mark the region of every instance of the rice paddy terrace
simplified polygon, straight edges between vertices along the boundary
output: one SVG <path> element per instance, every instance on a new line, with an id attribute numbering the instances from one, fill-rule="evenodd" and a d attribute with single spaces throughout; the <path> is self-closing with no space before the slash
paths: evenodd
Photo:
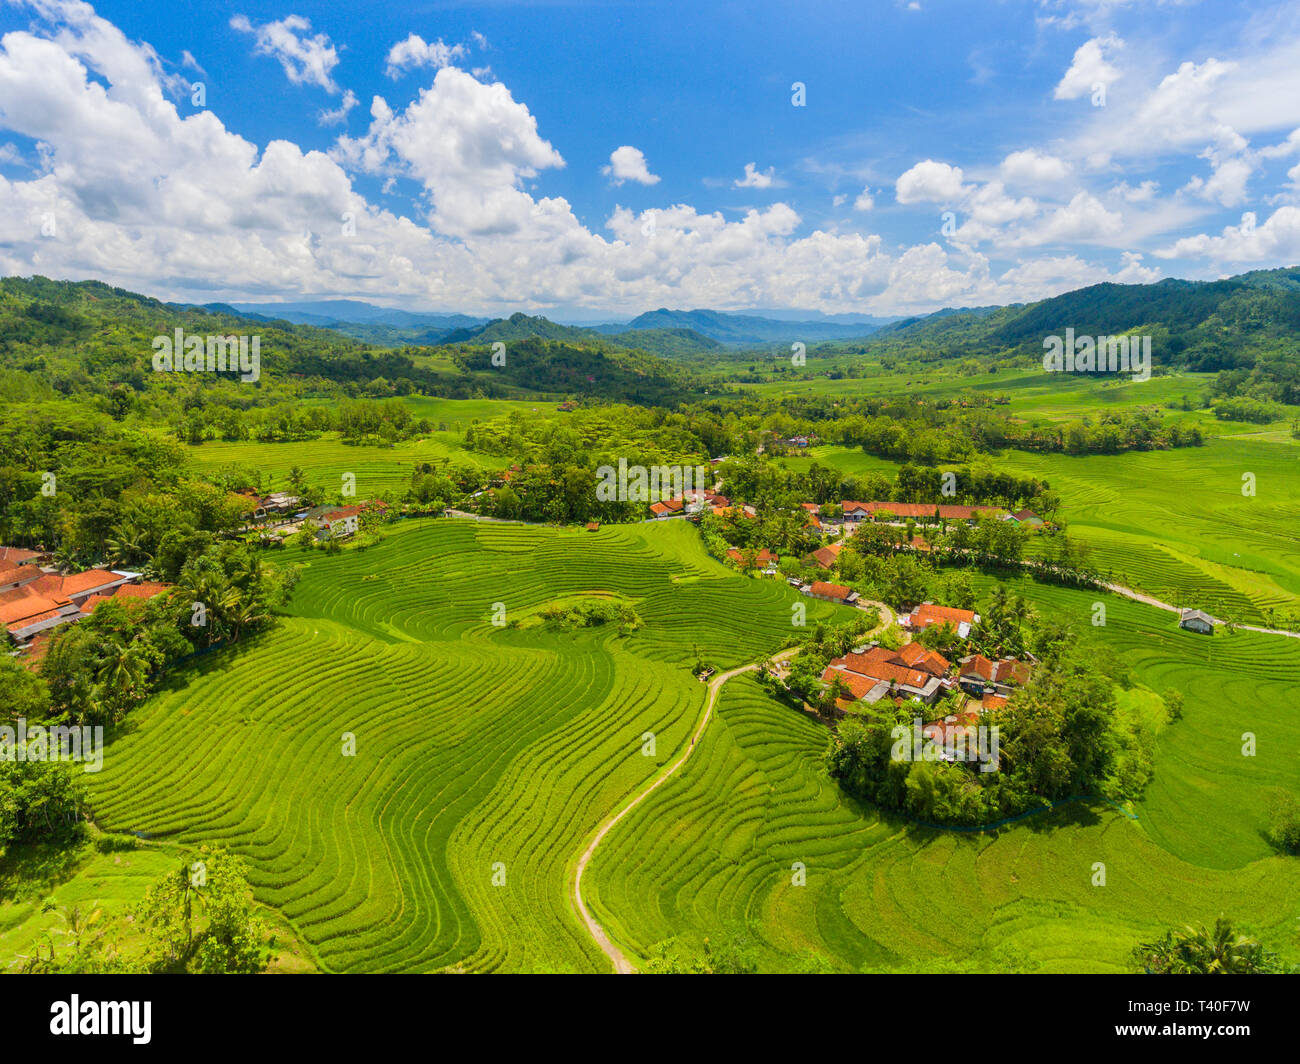
<path id="1" fill-rule="evenodd" d="M 712 725 L 691 760 L 602 842 L 583 881 L 586 901 L 616 943 L 633 957 L 674 936 L 694 945 L 727 929 L 746 929 L 770 970 L 790 970 L 814 953 L 837 970 L 891 968 L 987 970 L 1014 957 L 1046 971 L 1121 971 L 1133 946 L 1169 926 L 1229 913 L 1288 958 L 1299 955 L 1300 873 L 1293 858 L 1276 857 L 1261 837 L 1263 788 L 1300 785 L 1294 742 L 1295 689 L 1300 676 L 1300 640 L 1244 633 L 1206 638 L 1179 631 L 1165 612 L 1109 595 L 1105 638 L 1133 668 L 1137 682 L 1159 692 L 1175 686 L 1186 694 L 1185 718 L 1160 732 L 1154 780 L 1132 818 L 1102 803 L 1072 803 L 988 835 L 940 831 L 889 818 L 844 796 L 822 770 L 826 729 L 775 702 L 747 675 L 724 688 Z M 1092 595 L 1020 581 L 1019 589 L 1041 608 L 1089 622 Z M 1243 732 L 1256 734 L 1257 756 L 1242 756 Z M 1106 886 L 1091 883 L 1095 861 L 1106 865 Z M 791 882 L 796 861 L 806 867 L 806 886 Z"/>
<path id="2" fill-rule="evenodd" d="M 466 521 L 405 522 L 369 550 L 311 555 L 290 614 L 273 631 L 243 646 L 205 656 L 137 712 L 106 752 L 104 771 L 92 781 L 94 818 L 103 828 L 176 844 L 226 843 L 249 860 L 256 896 L 282 913 L 323 969 L 341 971 L 420 971 L 461 963 L 473 970 L 603 970 L 604 962 L 570 908 L 566 876 L 587 834 L 683 746 L 703 707 L 705 688 L 690 673 L 697 654 L 721 668 L 751 660 L 776 648 L 789 629 L 794 593 L 782 583 L 741 578 L 704 555 L 694 529 L 680 522 L 585 532 Z M 507 618 L 532 616 L 548 603 L 595 592 L 631 603 L 644 624 L 626 636 L 607 628 L 493 627 L 494 604 L 504 603 Z M 848 610 L 812 602 L 809 620 Z M 642 755 L 646 732 L 655 734 L 655 756 Z M 343 756 L 348 735 L 355 737 L 355 756 Z"/>

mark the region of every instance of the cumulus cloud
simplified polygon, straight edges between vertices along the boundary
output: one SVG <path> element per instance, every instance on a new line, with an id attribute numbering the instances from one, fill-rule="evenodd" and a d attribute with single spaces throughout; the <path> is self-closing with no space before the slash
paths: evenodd
<path id="1" fill-rule="evenodd" d="M 625 144 L 611 153 L 609 164 L 602 168 L 602 174 L 607 175 L 616 186 L 628 181 L 648 186 L 656 184 L 660 181 L 660 177 L 649 172 L 646 156 L 639 149 Z"/>
<path id="2" fill-rule="evenodd" d="M 404 40 L 393 45 L 386 58 L 386 75 L 394 80 L 408 70 L 421 67 L 445 68 L 467 54 L 467 48 L 461 44 L 448 45 L 441 39 L 428 43 L 417 34 L 412 33 Z"/>
<path id="3" fill-rule="evenodd" d="M 1121 76 L 1121 71 L 1109 61 L 1123 46 L 1123 41 L 1113 35 L 1090 39 L 1079 47 L 1074 54 L 1071 65 L 1054 90 L 1054 98 L 1059 99 L 1074 99 L 1093 93 L 1098 85 L 1107 88 Z"/>
<path id="4" fill-rule="evenodd" d="M 733 187 L 738 188 L 751 187 L 761 189 L 772 187 L 774 180 L 774 167 L 770 167 L 765 171 L 758 171 L 755 163 L 750 162 L 745 164 L 743 177 L 738 179 L 734 182 Z"/>
<path id="5" fill-rule="evenodd" d="M 1203 257 L 1215 262 L 1230 265 L 1283 261 L 1292 262 L 1300 260 L 1300 208 L 1287 205 L 1278 208 L 1263 225 L 1258 225 L 1255 212 L 1245 212 L 1239 225 L 1225 227 L 1219 236 L 1204 234 L 1179 239 L 1174 244 L 1157 250 L 1156 254 L 1163 258 Z"/>
<path id="6" fill-rule="evenodd" d="M 956 202 L 964 193 L 962 168 L 928 159 L 914 165 L 896 179 L 895 192 L 897 201 L 902 204 L 911 204 L 925 202 L 948 204 Z"/>
<path id="7" fill-rule="evenodd" d="M 889 247 L 878 234 L 829 232 L 809 225 L 791 205 L 779 202 L 735 216 L 674 202 L 638 211 L 618 205 L 599 229 L 584 226 L 566 200 L 533 189 L 566 161 L 540 131 L 535 115 L 501 83 L 488 84 L 449 64 L 404 107 L 373 96 L 365 131 L 338 137 L 330 152 L 305 150 L 285 138 L 258 145 L 230 130 L 212 110 L 180 114 L 157 54 L 146 44 L 133 42 L 84 4 L 41 0 L 60 19 L 56 30 L 17 29 L 0 38 L 0 128 L 41 143 L 43 166 L 19 179 L 0 176 L 0 273 L 98 278 L 167 298 L 212 300 L 245 297 L 382 297 L 412 305 L 495 312 L 563 306 L 633 311 L 660 305 L 788 306 L 912 314 L 947 304 L 1003 302 L 1071 287 L 1080 270 L 1072 264 L 1021 265 L 999 275 L 984 255 L 956 246 Z M 1031 199 L 1008 194 L 999 182 L 967 182 L 959 168 L 927 159 L 898 180 L 899 201 L 959 200 L 987 226 L 1031 227 L 1052 216 Z M 332 49 L 299 20 L 290 36 L 320 45 L 284 53 L 301 83 L 332 86 L 334 63 L 323 58 Z M 353 182 L 364 175 L 417 188 L 415 208 L 403 217 L 370 202 Z M 653 178 L 640 151 L 625 145 L 610 158 L 610 176 L 641 183 Z M 57 238 L 41 235 L 45 215 L 58 219 Z M 341 91 L 340 111 L 353 106 Z"/>
<path id="8" fill-rule="evenodd" d="M 1009 154 L 1000 163 L 1000 172 L 1006 181 L 1015 184 L 1033 187 L 1057 185 L 1069 177 L 1069 169 L 1064 161 L 1053 155 L 1045 154 L 1034 149 L 1026 149 Z"/>
<path id="9" fill-rule="evenodd" d="M 864 189 L 855 199 L 853 207 L 855 211 L 864 212 L 872 210 L 875 204 L 874 197 L 869 187 Z"/>
<path id="10" fill-rule="evenodd" d="M 291 15 L 279 20 L 259 25 L 254 24 L 244 14 L 237 14 L 230 19 L 229 25 L 237 31 L 254 35 L 254 53 L 273 57 L 278 61 L 289 80 L 295 84 L 315 85 L 333 94 L 338 94 L 339 90 L 331 74 L 339 61 L 336 49 L 326 34 L 307 35 L 311 28 L 310 20 L 302 16 Z"/>
<path id="11" fill-rule="evenodd" d="M 355 94 L 349 89 L 344 92 L 339 107 L 333 110 L 324 110 L 319 114 L 318 118 L 320 125 L 335 125 L 343 123 L 350 112 L 359 102 Z"/>

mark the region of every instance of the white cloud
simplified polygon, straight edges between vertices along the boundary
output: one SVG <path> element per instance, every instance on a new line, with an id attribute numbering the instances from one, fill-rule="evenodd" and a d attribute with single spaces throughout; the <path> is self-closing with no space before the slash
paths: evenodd
<path id="1" fill-rule="evenodd" d="M 736 180 L 733 184 L 733 188 L 742 188 L 749 187 L 763 189 L 771 187 L 774 182 L 774 167 L 770 167 L 765 171 L 758 171 L 755 163 L 750 162 L 745 164 L 743 177 Z"/>
<path id="2" fill-rule="evenodd" d="M 438 231 L 458 237 L 522 232 L 542 222 L 550 211 L 569 208 L 561 200 L 536 202 L 521 188 L 523 180 L 535 177 L 542 170 L 565 165 L 559 153 L 538 134 L 536 120 L 500 83 L 485 85 L 457 67 L 446 67 L 404 112 L 396 115 L 381 97 L 373 98 L 369 131 L 359 138 L 340 137 L 332 156 L 346 165 L 367 173 L 399 173 L 420 180 L 431 199 L 430 221 Z M 644 170 L 644 159 L 636 149 L 624 148 L 613 153 L 620 165 L 629 163 L 627 152 L 634 152 Z"/>
<path id="3" fill-rule="evenodd" d="M 344 92 L 339 107 L 333 110 L 324 110 L 319 113 L 318 120 L 321 125 L 336 125 L 345 122 L 348 114 L 359 102 L 355 94 L 349 89 Z"/>
<path id="4" fill-rule="evenodd" d="M 1035 187 L 1056 185 L 1066 180 L 1070 172 L 1065 162 L 1056 156 L 1042 153 L 1034 149 L 1027 149 L 1010 153 L 1001 162 L 1000 171 L 1005 180 L 1013 184 Z"/>
<path id="5" fill-rule="evenodd" d="M 1121 77 L 1121 71 L 1109 61 L 1123 46 L 1123 40 L 1113 35 L 1090 39 L 1076 50 L 1071 65 L 1054 91 L 1055 99 L 1073 99 L 1092 94 L 1098 85 L 1108 87 Z"/>
<path id="6" fill-rule="evenodd" d="M 1254 170 L 1254 164 L 1245 156 L 1224 156 L 1211 148 L 1201 155 L 1211 161 L 1212 171 L 1208 180 L 1196 175 L 1185 185 L 1183 191 L 1228 207 L 1239 206 L 1246 201 L 1246 185 Z"/>
<path id="7" fill-rule="evenodd" d="M 986 257 L 966 247 L 933 243 L 895 249 L 874 233 L 839 233 L 811 227 L 790 204 L 778 203 L 736 217 L 678 202 L 635 212 L 618 205 L 600 229 L 582 224 L 567 201 L 533 189 L 565 161 L 539 130 L 535 115 L 502 84 L 486 84 L 454 66 L 443 67 L 408 105 L 393 107 L 379 95 L 370 100 L 368 128 L 356 137 L 340 136 L 328 155 L 278 138 L 260 146 L 231 131 L 213 110 L 180 112 L 168 93 L 168 78 L 152 48 L 132 41 L 84 5 L 47 0 L 61 21 L 55 31 L 13 30 L 0 39 L 0 129 L 40 142 L 47 165 L 24 180 L 0 177 L 0 273 L 99 278 L 165 298 L 214 300 L 258 296 L 381 298 L 409 305 L 495 313 L 560 305 L 635 312 L 652 306 L 803 306 L 830 311 L 921 312 L 939 307 L 1032 298 L 1144 268 L 1129 261 L 1116 273 L 1066 254 L 1024 262 L 998 275 Z M 968 181 L 957 167 L 926 159 L 898 179 L 898 202 L 951 202 L 999 243 L 1036 240 L 1112 229 L 1108 214 L 1085 201 L 1050 205 L 1007 192 L 1000 181 Z M 375 175 L 389 192 L 400 178 L 416 184 L 419 209 L 404 218 L 368 200 L 353 183 L 358 174 Z M 610 160 L 631 180 L 654 178 L 639 151 Z M 306 84 L 313 69 L 332 83 L 333 64 L 295 64 Z M 41 237 L 41 216 L 58 218 L 58 238 Z M 355 221 L 355 236 L 340 226 L 345 214 Z"/>
<path id="8" fill-rule="evenodd" d="M 231 17 L 229 24 L 234 30 L 254 35 L 256 53 L 277 59 L 289 80 L 295 84 L 308 84 L 317 86 L 335 95 L 340 91 L 333 79 L 332 73 L 338 62 L 337 51 L 325 33 L 307 36 L 311 28 L 310 20 L 302 16 L 291 15 L 279 20 L 260 25 L 253 24 L 243 13 Z"/>
<path id="9" fill-rule="evenodd" d="M 1110 193 L 1130 203 L 1142 203 L 1151 201 L 1159 190 L 1159 184 L 1156 180 L 1143 180 L 1138 186 L 1131 186 L 1126 182 L 1122 181 L 1111 187 Z"/>
<path id="10" fill-rule="evenodd" d="M 1180 239 L 1170 246 L 1157 250 L 1156 255 L 1165 258 L 1205 258 L 1217 263 L 1232 264 L 1275 262 L 1294 262 L 1300 259 L 1300 208 L 1288 205 L 1278 208 L 1263 225 L 1258 225 L 1255 212 L 1245 212 L 1239 225 L 1225 227 L 1218 237 L 1202 234 Z"/>
<path id="11" fill-rule="evenodd" d="M 864 188 L 862 192 L 856 197 L 853 207 L 855 211 L 864 212 L 872 210 L 875 203 L 873 194 L 869 188 Z"/>
<path id="12" fill-rule="evenodd" d="M 468 53 L 464 44 L 448 45 L 441 39 L 428 43 L 417 34 L 412 33 L 404 40 L 393 45 L 386 58 L 386 76 L 396 79 L 405 71 L 420 67 L 444 68 Z"/>
<path id="13" fill-rule="evenodd" d="M 616 186 L 628 181 L 648 186 L 656 184 L 661 180 L 659 176 L 650 173 L 644 153 L 632 146 L 623 145 L 611 153 L 609 164 L 602 168 L 602 174 L 607 175 Z"/>
<path id="14" fill-rule="evenodd" d="M 896 179 L 895 189 L 897 201 L 902 204 L 926 202 L 948 204 L 956 202 L 964 193 L 962 168 L 928 159 L 914 165 Z"/>

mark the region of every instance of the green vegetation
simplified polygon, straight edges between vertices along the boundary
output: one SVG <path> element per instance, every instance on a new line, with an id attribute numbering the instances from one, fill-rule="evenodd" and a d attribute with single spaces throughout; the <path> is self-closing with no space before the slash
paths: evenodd
<path id="1" fill-rule="evenodd" d="M 1145 973 L 1185 975 L 1190 974 L 1277 974 L 1283 971 L 1277 956 L 1264 949 L 1258 942 L 1234 931 L 1230 920 L 1220 917 L 1216 921 L 1212 930 L 1202 926 L 1168 931 L 1157 940 L 1140 944 L 1134 949 L 1133 959 L 1136 966 Z"/>

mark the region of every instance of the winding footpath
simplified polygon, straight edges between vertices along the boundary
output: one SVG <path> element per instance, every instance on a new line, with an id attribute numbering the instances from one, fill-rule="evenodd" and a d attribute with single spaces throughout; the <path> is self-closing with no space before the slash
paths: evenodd
<path id="1" fill-rule="evenodd" d="M 581 888 L 582 876 L 597 847 L 612 828 L 631 812 L 680 769 L 695 751 L 697 742 L 703 735 L 711 718 L 722 686 L 735 676 L 758 669 L 760 663 L 751 663 L 720 674 L 710 681 L 705 711 L 691 738 L 690 743 L 680 757 L 652 780 L 650 784 L 618 812 L 604 822 L 592 838 L 578 860 L 573 885 L 573 900 L 589 934 L 612 963 L 617 974 L 632 974 L 636 970 L 626 956 L 610 939 L 604 929 L 590 912 L 582 896 Z M 794 647 L 772 656 L 774 662 L 787 660 L 795 655 L 799 648 Z"/>

